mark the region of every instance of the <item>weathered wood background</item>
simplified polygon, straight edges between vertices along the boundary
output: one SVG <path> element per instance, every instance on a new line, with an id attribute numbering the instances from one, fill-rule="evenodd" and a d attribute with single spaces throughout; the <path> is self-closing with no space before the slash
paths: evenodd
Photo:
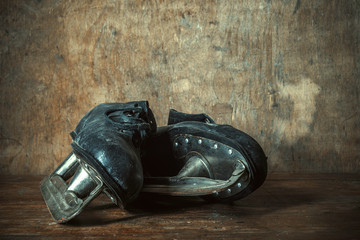
<path id="1" fill-rule="evenodd" d="M 219 123 L 232 125 L 245 131 L 258 140 L 269 157 L 269 171 L 320 172 L 360 172 L 360 119 L 359 115 L 360 67 L 360 1 L 300 0 L 256 1 L 252 0 L 236 1 L 113 1 L 18 0 L 0 2 L 1 19 L 0 34 L 0 87 L 0 174 L 49 174 L 71 150 L 69 134 L 84 114 L 99 103 L 148 99 L 160 126 L 166 124 L 168 109 L 172 108 L 190 113 L 206 112 Z"/>

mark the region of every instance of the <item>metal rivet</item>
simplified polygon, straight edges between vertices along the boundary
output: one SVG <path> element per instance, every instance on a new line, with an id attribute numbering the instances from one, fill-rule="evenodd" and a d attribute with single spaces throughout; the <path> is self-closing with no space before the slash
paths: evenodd
<path id="1" fill-rule="evenodd" d="M 229 149 L 228 152 L 230 155 L 231 155 L 233 151 L 231 150 L 233 149 Z"/>
<path id="2" fill-rule="evenodd" d="M 178 146 L 178 142 L 175 142 L 175 146 L 177 147 Z"/>
<path id="3" fill-rule="evenodd" d="M 189 139 L 187 137 L 185 140 L 185 143 L 188 143 L 189 141 Z"/>
<path id="4" fill-rule="evenodd" d="M 237 183 L 237 187 L 240 188 L 242 186 L 241 183 Z"/>
<path id="5" fill-rule="evenodd" d="M 202 144 L 202 140 L 200 138 L 198 141 L 198 144 Z"/>
<path id="6" fill-rule="evenodd" d="M 212 192 L 217 196 L 220 194 L 216 191 Z"/>
<path id="7" fill-rule="evenodd" d="M 231 193 L 231 189 L 227 189 L 227 192 L 230 193 Z"/>
<path id="8" fill-rule="evenodd" d="M 214 144 L 214 149 L 217 149 L 218 147 L 218 145 L 216 144 Z"/>

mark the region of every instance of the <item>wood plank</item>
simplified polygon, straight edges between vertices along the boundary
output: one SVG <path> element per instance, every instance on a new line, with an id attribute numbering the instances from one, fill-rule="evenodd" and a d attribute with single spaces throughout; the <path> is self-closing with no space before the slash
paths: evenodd
<path id="1" fill-rule="evenodd" d="M 71 238 L 102 239 L 116 238 L 127 239 L 330 239 L 360 239 L 360 175 L 298 174 L 272 174 L 262 187 L 248 197 L 231 204 L 218 204 L 208 203 L 199 198 L 187 198 L 143 195 L 125 211 L 114 206 L 106 196 L 101 196 L 88 206 L 83 213 L 67 224 L 57 224 L 53 221 L 39 192 L 41 177 L 25 176 L 0 176 L 0 239 L 67 239 Z"/>

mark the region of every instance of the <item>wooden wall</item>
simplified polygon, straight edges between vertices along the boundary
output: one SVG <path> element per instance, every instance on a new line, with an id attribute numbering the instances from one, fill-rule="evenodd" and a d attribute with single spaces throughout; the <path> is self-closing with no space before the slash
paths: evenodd
<path id="1" fill-rule="evenodd" d="M 183 1 L 109 1 L 21 0 L 0 2 L 0 67 L 0 174 L 49 174 L 71 150 L 69 134 L 83 115 L 96 105 L 103 102 L 124 102 L 144 99 L 149 100 L 159 125 L 166 124 L 169 107 L 190 113 L 206 112 L 219 123 L 232 125 L 245 131 L 258 140 L 269 157 L 269 171 L 312 172 L 360 172 L 359 92 L 360 64 L 360 1 L 301 0 Z"/>

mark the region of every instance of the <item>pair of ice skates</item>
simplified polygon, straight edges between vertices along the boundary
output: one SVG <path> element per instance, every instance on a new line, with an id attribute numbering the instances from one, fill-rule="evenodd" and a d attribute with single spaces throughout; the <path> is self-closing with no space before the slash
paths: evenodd
<path id="1" fill-rule="evenodd" d="M 84 116 L 71 134 L 73 141 L 71 145 L 73 150 L 52 174 L 44 179 L 41 184 L 41 192 L 54 219 L 61 224 L 68 221 L 80 213 L 87 204 L 102 192 L 109 196 L 112 201 L 120 207 L 124 207 L 138 196 L 140 191 L 179 196 L 203 196 L 206 200 L 219 201 L 232 201 L 245 197 L 256 189 L 264 182 L 267 172 L 267 163 L 265 154 L 259 144 L 252 138 L 243 132 L 228 125 L 217 125 L 207 114 L 184 114 L 171 109 L 167 126 L 157 127 L 155 119 L 147 101 L 139 101 L 124 103 L 108 103 L 99 105 Z"/>

